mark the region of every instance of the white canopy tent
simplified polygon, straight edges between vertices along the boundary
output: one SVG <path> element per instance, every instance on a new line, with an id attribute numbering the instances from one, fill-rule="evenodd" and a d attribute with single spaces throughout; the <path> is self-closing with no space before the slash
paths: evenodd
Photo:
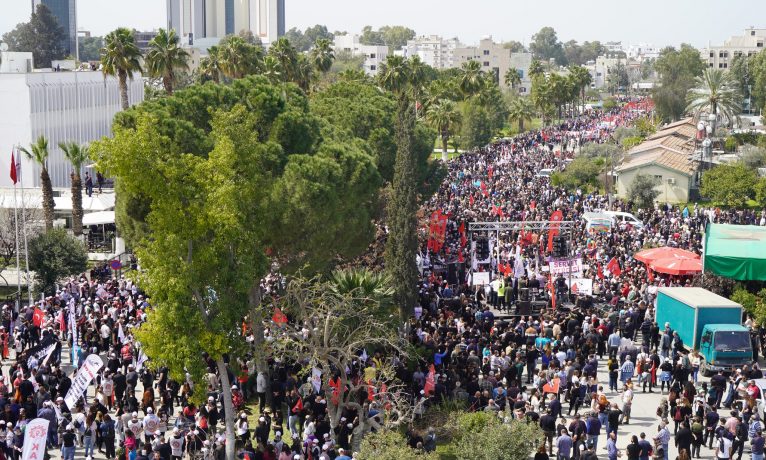
<path id="1" fill-rule="evenodd" d="M 95 212 L 84 214 L 83 219 L 83 226 L 96 225 L 100 225 L 113 224 L 115 221 L 115 211 L 98 211 L 100 212 Z"/>

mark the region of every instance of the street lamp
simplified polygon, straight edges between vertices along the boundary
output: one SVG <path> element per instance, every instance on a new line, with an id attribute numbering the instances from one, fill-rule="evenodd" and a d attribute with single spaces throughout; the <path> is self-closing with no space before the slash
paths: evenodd
<path id="1" fill-rule="evenodd" d="M 715 131 L 717 118 L 715 114 L 713 113 L 712 113 L 708 115 L 708 131 L 709 135 L 713 136 L 715 135 Z"/>
<path id="2" fill-rule="evenodd" d="M 711 163 L 712 161 L 712 142 L 710 138 L 711 137 L 707 137 L 702 141 L 703 155 L 702 154 L 703 166 L 704 164 L 705 158 L 710 158 Z"/>

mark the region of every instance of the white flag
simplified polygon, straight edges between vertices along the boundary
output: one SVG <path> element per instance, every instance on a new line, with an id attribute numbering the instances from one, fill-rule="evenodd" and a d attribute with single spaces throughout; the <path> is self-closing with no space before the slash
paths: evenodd
<path id="1" fill-rule="evenodd" d="M 37 418 L 26 424 L 24 435 L 24 440 L 22 452 L 22 460 L 43 460 L 46 446 L 47 434 L 49 423 L 48 419 Z"/>
<path id="2" fill-rule="evenodd" d="M 128 341 L 126 336 L 124 333 L 123 327 L 121 322 L 119 322 L 118 325 L 118 338 L 122 344 L 124 344 Z"/>
<path id="3" fill-rule="evenodd" d="M 312 370 L 312 384 L 314 388 L 316 393 L 319 393 L 321 388 L 321 377 L 322 373 L 320 369 L 313 367 Z"/>

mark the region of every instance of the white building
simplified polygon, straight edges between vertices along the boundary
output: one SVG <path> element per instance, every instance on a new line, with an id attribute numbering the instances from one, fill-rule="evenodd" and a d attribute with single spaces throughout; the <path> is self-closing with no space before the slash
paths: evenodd
<path id="1" fill-rule="evenodd" d="M 531 81 L 529 77 L 529 66 L 531 62 L 531 53 L 511 53 L 510 49 L 506 48 L 501 44 L 493 42 L 492 37 L 488 36 L 482 39 L 477 46 L 458 47 L 453 51 L 454 57 L 454 67 L 459 68 L 466 62 L 473 60 L 479 61 L 483 71 L 494 75 L 501 87 L 506 88 L 504 75 L 510 68 L 514 68 L 520 74 L 522 82 L 518 90 L 520 94 L 528 94 L 531 90 Z"/>
<path id="2" fill-rule="evenodd" d="M 101 72 L 63 72 L 0 73 L 0 100 L 4 101 L 0 108 L 0 167 L 5 173 L 0 174 L 0 187 L 12 185 L 8 172 L 10 168 L 10 153 L 15 145 L 27 147 L 40 136 L 45 136 L 48 141 L 50 153 L 48 167 L 53 187 L 69 187 L 71 166 L 57 145 L 62 142 L 75 142 L 83 144 L 111 135 L 113 116 L 121 110 L 118 82 L 113 76 L 105 78 Z M 25 187 L 39 186 L 39 166 L 22 156 L 22 180 Z M 138 76 L 128 82 L 129 100 L 132 106 L 144 100 L 144 80 Z"/>
<path id="3" fill-rule="evenodd" d="M 406 45 L 401 50 L 401 54 L 405 57 L 418 56 L 426 64 L 437 69 L 445 69 L 455 67 L 454 56 L 454 52 L 456 48 L 464 47 L 457 38 L 445 39 L 440 36 L 434 35 L 422 36 L 408 41 Z"/>
<path id="4" fill-rule="evenodd" d="M 608 53 L 615 53 L 624 52 L 625 50 L 623 46 L 621 41 L 610 41 L 603 44 L 603 45 L 606 49 Z"/>
<path id="5" fill-rule="evenodd" d="M 661 50 L 657 47 L 651 44 L 640 43 L 638 44 L 632 44 L 628 46 L 627 53 L 627 57 L 634 60 L 641 61 L 658 58 Z"/>
<path id="6" fill-rule="evenodd" d="M 386 59 L 389 53 L 388 47 L 379 45 L 365 45 L 360 43 L 360 36 L 355 34 L 348 34 L 335 36 L 333 46 L 335 53 L 349 53 L 353 56 L 364 56 L 364 70 L 367 75 L 376 75 L 380 66 Z"/>
<path id="7" fill-rule="evenodd" d="M 191 45 L 200 47 L 215 44 L 226 35 L 237 34 L 242 31 L 250 31 L 265 44 L 270 44 L 285 33 L 285 0 L 167 0 L 167 23 L 168 29 L 175 29 L 185 45 Z"/>
<path id="8" fill-rule="evenodd" d="M 752 28 L 745 29 L 743 35 L 739 36 L 734 36 L 724 42 L 724 44 L 719 46 L 711 46 L 701 50 L 701 57 L 703 61 L 707 63 L 709 67 L 716 68 L 725 69 L 729 67 L 733 59 L 738 56 L 751 56 L 756 54 L 763 50 L 766 42 L 766 29 L 757 29 Z"/>
<path id="9" fill-rule="evenodd" d="M 32 72 L 34 67 L 33 54 L 32 52 L 20 52 L 0 51 L 0 73 L 23 73 Z"/>
<path id="10" fill-rule="evenodd" d="M 591 87 L 595 89 L 600 89 L 606 87 L 608 82 L 608 76 L 612 69 L 617 66 L 618 62 L 627 65 L 627 63 L 625 59 L 610 56 L 599 56 L 595 62 L 591 61 L 585 66 L 591 74 L 592 80 Z"/>

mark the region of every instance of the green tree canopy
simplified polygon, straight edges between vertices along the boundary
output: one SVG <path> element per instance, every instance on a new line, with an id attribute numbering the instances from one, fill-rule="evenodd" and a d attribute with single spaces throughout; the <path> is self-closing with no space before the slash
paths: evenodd
<path id="1" fill-rule="evenodd" d="M 647 174 L 637 174 L 631 183 L 628 188 L 628 196 L 638 208 L 645 209 L 653 209 L 654 200 L 660 195 L 660 191 L 656 188 L 659 182 L 656 178 Z"/>
<path id="2" fill-rule="evenodd" d="M 529 48 L 536 58 L 544 61 L 547 63 L 550 59 L 554 59 L 558 65 L 566 65 L 566 58 L 562 44 L 558 39 L 556 32 L 552 27 L 542 27 L 537 33 L 533 35 Z"/>
<path id="3" fill-rule="evenodd" d="M 34 65 L 37 68 L 50 68 L 52 60 L 63 59 L 68 54 L 63 44 L 67 37 L 66 33 L 45 4 L 39 3 L 31 16 L 29 22 L 19 24 L 12 30 L 2 35 L 2 41 L 8 45 L 10 51 L 33 52 Z"/>
<path id="4" fill-rule="evenodd" d="M 377 31 L 373 30 L 371 26 L 365 26 L 362 31 L 360 42 L 366 45 L 375 45 L 388 46 L 390 53 L 406 45 L 407 41 L 413 39 L 416 35 L 415 31 L 403 26 L 386 26 L 380 27 Z"/>
<path id="5" fill-rule="evenodd" d="M 100 58 L 100 50 L 103 46 L 103 37 L 93 36 L 89 37 L 78 37 L 79 60 L 83 62 L 87 62 L 98 61 Z"/>
<path id="6" fill-rule="evenodd" d="M 705 67 L 698 50 L 687 44 L 682 44 L 680 49 L 669 47 L 663 49 L 654 64 L 654 69 L 659 73 L 660 83 L 653 92 L 653 97 L 658 115 L 665 120 L 678 120 L 685 112 L 687 106 L 686 97 L 688 92 L 695 84 L 695 78 L 701 75 Z"/>
<path id="7" fill-rule="evenodd" d="M 304 31 L 294 27 L 287 31 L 284 37 L 300 52 L 305 52 L 310 50 L 319 39 L 325 39 L 332 42 L 335 36 L 328 30 L 326 26 L 317 24 L 317 25 L 308 28 Z"/>
<path id="8" fill-rule="evenodd" d="M 702 195 L 723 206 L 737 207 L 746 204 L 748 200 L 754 197 L 757 178 L 755 171 L 747 167 L 741 163 L 723 164 L 704 172 L 700 191 Z"/>
<path id="9" fill-rule="evenodd" d="M 54 229 L 37 236 L 29 241 L 29 266 L 35 273 L 36 290 L 47 295 L 54 295 L 56 288 L 56 283 L 68 276 L 80 274 L 87 269 L 87 254 L 84 245 L 76 239 L 68 235 L 64 229 Z"/>

